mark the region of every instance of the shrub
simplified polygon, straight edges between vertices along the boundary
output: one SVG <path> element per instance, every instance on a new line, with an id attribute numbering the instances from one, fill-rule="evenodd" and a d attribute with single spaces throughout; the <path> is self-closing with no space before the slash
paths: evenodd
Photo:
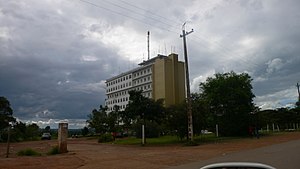
<path id="1" fill-rule="evenodd" d="M 41 154 L 35 151 L 30 148 L 24 150 L 22 150 L 17 153 L 18 156 L 41 156 Z"/>
<path id="2" fill-rule="evenodd" d="M 56 146 L 52 147 L 52 149 L 46 154 L 50 155 L 53 155 L 60 154 L 59 149 L 59 147 L 57 146 Z"/>
<path id="3" fill-rule="evenodd" d="M 100 143 L 110 142 L 113 141 L 113 136 L 111 134 L 107 133 L 108 134 L 104 134 L 100 135 L 99 139 L 98 140 L 99 144 Z"/>
<path id="4" fill-rule="evenodd" d="M 161 132 L 161 128 L 160 125 L 155 122 L 146 121 L 145 130 L 145 134 L 146 138 L 157 138 L 159 137 Z M 137 123 L 133 126 L 136 133 L 136 137 L 139 138 L 143 137 L 142 136 L 142 127 L 141 127 L 143 123 L 144 122 L 139 122 L 141 123 Z"/>
<path id="5" fill-rule="evenodd" d="M 187 141 L 189 142 L 185 143 L 185 146 L 198 146 L 198 143 L 194 141 Z"/>

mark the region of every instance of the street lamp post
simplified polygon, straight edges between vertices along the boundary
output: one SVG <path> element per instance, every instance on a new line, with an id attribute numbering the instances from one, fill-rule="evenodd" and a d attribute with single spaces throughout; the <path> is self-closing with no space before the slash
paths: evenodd
<path id="1" fill-rule="evenodd" d="M 9 154 L 10 144 L 11 130 L 11 126 L 12 128 L 13 126 L 12 122 L 9 122 L 8 131 L 7 135 L 8 133 L 7 144 L 6 158 L 8 158 Z"/>

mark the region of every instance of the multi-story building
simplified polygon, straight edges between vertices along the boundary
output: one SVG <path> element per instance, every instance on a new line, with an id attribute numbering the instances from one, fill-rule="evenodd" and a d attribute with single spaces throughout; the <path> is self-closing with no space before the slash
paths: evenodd
<path id="1" fill-rule="evenodd" d="M 161 55 L 140 63 L 138 68 L 122 73 L 116 76 L 106 80 L 106 84 L 107 88 L 106 93 L 107 98 L 105 103 L 108 108 L 108 112 L 112 111 L 114 106 L 117 105 L 119 106 L 120 110 L 124 110 L 129 101 L 129 90 L 141 90 L 143 95 L 144 96 L 155 100 L 160 99 L 164 99 L 164 105 L 167 106 L 177 104 L 185 100 L 186 95 L 185 92 L 185 73 L 184 62 L 178 60 L 178 55 L 173 53 L 168 56 Z"/>

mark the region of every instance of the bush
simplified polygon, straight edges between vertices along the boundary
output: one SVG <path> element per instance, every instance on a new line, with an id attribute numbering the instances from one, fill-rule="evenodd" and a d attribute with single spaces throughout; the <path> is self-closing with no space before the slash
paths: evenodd
<path id="1" fill-rule="evenodd" d="M 41 154 L 29 148 L 28 149 L 22 150 L 17 153 L 18 156 L 41 156 Z"/>
<path id="2" fill-rule="evenodd" d="M 194 141 L 187 141 L 189 142 L 185 143 L 185 146 L 198 146 L 198 143 Z"/>
<path id="3" fill-rule="evenodd" d="M 59 147 L 57 146 L 56 146 L 52 147 L 52 149 L 46 154 L 50 155 L 53 155 L 60 154 L 59 149 Z"/>
<path id="4" fill-rule="evenodd" d="M 145 130 L 145 134 L 146 138 L 157 138 L 159 137 L 161 132 L 161 128 L 160 125 L 155 122 L 152 122 L 146 121 Z M 142 127 L 141 127 L 143 123 L 141 122 L 139 123 L 138 123 L 133 126 L 136 133 L 136 137 L 139 138 L 143 137 L 142 136 Z"/>
<path id="5" fill-rule="evenodd" d="M 100 136 L 98 140 L 99 143 L 112 142 L 113 140 L 113 136 L 110 134 L 104 134 L 100 135 Z"/>

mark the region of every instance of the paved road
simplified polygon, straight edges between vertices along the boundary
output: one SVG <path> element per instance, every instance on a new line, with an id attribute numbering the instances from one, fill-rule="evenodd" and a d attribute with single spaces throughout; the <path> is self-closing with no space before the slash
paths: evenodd
<path id="1" fill-rule="evenodd" d="M 236 161 L 245 162 L 257 162 L 267 164 L 272 166 L 278 169 L 300 169 L 300 140 L 297 140 L 265 147 L 251 150 L 228 154 L 223 154 L 223 156 L 218 157 L 203 161 L 196 162 L 180 166 L 169 168 L 172 169 L 197 169 L 208 164 L 219 162 L 238 162 Z"/>

